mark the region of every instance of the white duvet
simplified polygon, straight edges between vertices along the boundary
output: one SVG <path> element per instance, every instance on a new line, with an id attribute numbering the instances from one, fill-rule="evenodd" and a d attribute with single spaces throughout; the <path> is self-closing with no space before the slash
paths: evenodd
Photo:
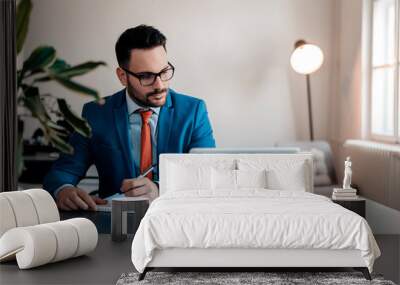
<path id="1" fill-rule="evenodd" d="M 380 255 L 380 251 L 365 219 L 322 196 L 304 192 L 251 189 L 242 189 L 238 191 L 220 191 L 216 193 L 189 191 L 167 193 L 154 200 L 141 222 L 132 244 L 132 261 L 136 269 L 141 273 L 152 258 L 155 249 L 175 248 L 253 248 L 328 249 L 359 249 L 367 267 L 372 272 L 374 260 Z"/>

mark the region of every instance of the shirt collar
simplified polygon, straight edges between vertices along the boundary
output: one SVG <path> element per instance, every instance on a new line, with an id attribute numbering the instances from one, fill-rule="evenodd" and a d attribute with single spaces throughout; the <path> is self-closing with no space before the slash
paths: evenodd
<path id="1" fill-rule="evenodd" d="M 135 101 L 132 100 L 128 93 L 127 88 L 125 93 L 126 97 L 126 100 L 127 104 L 128 114 L 131 115 L 131 114 L 139 109 L 143 109 L 143 107 L 138 105 Z M 160 107 L 150 107 L 151 110 L 158 115 L 159 115 Z"/>

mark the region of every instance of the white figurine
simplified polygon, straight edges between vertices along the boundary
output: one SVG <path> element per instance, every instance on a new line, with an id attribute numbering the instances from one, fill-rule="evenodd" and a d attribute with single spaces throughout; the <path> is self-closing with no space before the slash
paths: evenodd
<path id="1" fill-rule="evenodd" d="M 343 189 L 352 189 L 350 185 L 351 185 L 352 174 L 352 170 L 351 167 L 352 163 L 349 156 L 348 158 L 347 156 L 345 163 L 344 177 L 343 184 Z"/>

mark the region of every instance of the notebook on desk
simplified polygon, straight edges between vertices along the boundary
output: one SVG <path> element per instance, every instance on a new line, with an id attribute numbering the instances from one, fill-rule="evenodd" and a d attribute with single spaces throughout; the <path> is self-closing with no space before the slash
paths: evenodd
<path id="1" fill-rule="evenodd" d="M 122 198 L 126 196 L 124 194 L 116 193 L 116 194 L 106 197 L 105 200 L 107 200 L 107 204 L 101 205 L 97 205 L 96 210 L 96 211 L 105 212 L 111 212 L 112 203 L 112 199 L 115 198 Z"/>
<path id="2" fill-rule="evenodd" d="M 105 200 L 107 200 L 107 204 L 103 205 L 97 205 L 96 210 L 96 211 L 103 212 L 111 212 L 112 206 L 112 200 L 127 201 L 137 201 L 150 200 L 146 197 L 140 197 L 142 196 L 136 197 L 128 197 L 121 193 L 116 193 L 116 194 L 106 197 Z"/>

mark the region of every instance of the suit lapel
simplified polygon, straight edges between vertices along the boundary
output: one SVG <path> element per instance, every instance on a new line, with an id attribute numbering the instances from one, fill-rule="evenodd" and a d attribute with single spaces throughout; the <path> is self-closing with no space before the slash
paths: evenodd
<path id="1" fill-rule="evenodd" d="M 158 156 L 160 153 L 164 153 L 168 152 L 169 141 L 172 124 L 173 123 L 172 121 L 174 110 L 171 98 L 171 91 L 169 90 L 166 100 L 166 101 L 165 105 L 161 108 L 160 113 L 158 124 L 159 129 L 158 132 L 157 144 L 158 148 Z"/>
<path id="2" fill-rule="evenodd" d="M 120 92 L 117 98 L 113 111 L 115 126 L 117 130 L 119 141 L 124 155 L 125 161 L 126 166 L 129 171 L 129 175 L 132 177 L 136 177 L 136 172 L 134 168 L 131 152 L 129 133 L 129 129 L 127 110 L 127 105 L 125 95 L 125 89 Z"/>

